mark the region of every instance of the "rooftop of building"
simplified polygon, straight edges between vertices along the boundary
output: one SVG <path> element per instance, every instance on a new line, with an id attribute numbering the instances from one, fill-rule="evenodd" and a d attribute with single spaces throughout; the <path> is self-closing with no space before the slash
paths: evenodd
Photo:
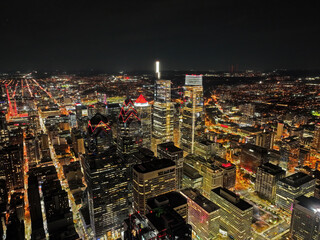
<path id="1" fill-rule="evenodd" d="M 179 152 L 183 150 L 175 146 L 173 142 L 167 142 L 165 143 L 159 144 L 157 147 L 157 148 L 167 150 L 165 151 L 174 152 Z"/>
<path id="2" fill-rule="evenodd" d="M 105 116 L 98 112 L 99 113 L 97 113 L 89 120 L 92 126 L 93 125 L 97 125 L 102 122 L 106 124 L 107 122 L 108 124 L 108 118 Z"/>
<path id="3" fill-rule="evenodd" d="M 304 184 L 313 180 L 314 180 L 314 178 L 304 173 L 300 172 L 299 172 L 297 173 L 296 173 L 280 180 L 279 181 L 289 185 L 293 187 L 298 187 Z"/>
<path id="4" fill-rule="evenodd" d="M 200 144 L 204 145 L 209 146 L 213 144 L 214 144 L 214 142 L 206 139 L 204 140 L 199 141 Z"/>
<path id="5" fill-rule="evenodd" d="M 207 212 L 210 213 L 215 211 L 219 209 L 220 207 L 215 204 L 211 201 L 202 195 L 198 190 L 190 188 L 188 188 L 181 191 L 186 196 L 192 200 L 199 206 Z"/>
<path id="6" fill-rule="evenodd" d="M 170 231 L 172 235 L 174 235 L 178 236 L 179 232 L 181 235 L 181 230 L 183 235 L 184 234 L 188 232 L 187 228 L 189 228 L 188 226 L 182 217 L 175 211 L 172 208 L 168 207 L 158 214 L 158 212 L 154 212 L 146 214 L 147 219 L 148 219 L 155 228 L 160 232 L 169 230 Z"/>
<path id="7" fill-rule="evenodd" d="M 250 127 L 241 127 L 240 130 L 242 131 L 246 131 L 252 133 L 257 133 L 262 132 L 262 129 L 258 128 Z"/>
<path id="8" fill-rule="evenodd" d="M 152 209 L 153 209 L 165 206 L 169 206 L 173 208 L 174 208 L 187 204 L 187 200 L 181 193 L 174 191 L 154 197 L 147 200 L 147 204 L 151 210 Z"/>
<path id="9" fill-rule="evenodd" d="M 198 171 L 188 164 L 184 164 L 183 167 L 183 174 L 190 178 L 191 179 L 197 179 L 202 178 L 202 174 L 201 176 Z"/>
<path id="10" fill-rule="evenodd" d="M 264 170 L 264 171 L 272 175 L 275 175 L 281 173 L 285 173 L 285 172 L 281 167 L 268 162 L 258 167 Z"/>
<path id="11" fill-rule="evenodd" d="M 117 157 L 116 150 L 116 146 L 112 145 L 105 151 L 101 153 L 92 153 L 85 155 L 87 161 L 90 168 L 93 172 L 100 169 L 105 168 L 108 164 L 112 163 L 115 165 L 117 165 L 122 161 L 118 155 Z"/>
<path id="12" fill-rule="evenodd" d="M 133 166 L 134 170 L 140 173 L 146 173 L 155 171 L 166 168 L 175 166 L 175 162 L 171 161 L 173 160 L 165 159 L 155 159 L 151 161 L 135 165 Z"/>
<path id="13" fill-rule="evenodd" d="M 138 160 L 140 161 L 137 163 L 142 162 L 147 162 L 152 160 L 155 159 L 154 153 L 150 149 L 142 147 L 140 147 L 139 146 L 138 151 L 137 151 L 133 153 L 129 156 L 130 158 L 130 156 Z"/>
<path id="14" fill-rule="evenodd" d="M 229 202 L 241 210 L 244 211 L 248 209 L 252 208 L 252 205 L 240 198 L 240 196 L 229 190 L 225 188 L 219 187 L 217 188 L 211 190 L 211 191 Z"/>
<path id="15" fill-rule="evenodd" d="M 299 205 L 303 206 L 303 207 L 312 211 L 315 213 L 316 213 L 320 214 L 320 199 L 318 199 L 314 197 L 307 197 L 303 195 L 297 198 L 296 199 L 296 203 L 297 201 Z"/>
<path id="16" fill-rule="evenodd" d="M 258 146 L 259 145 L 250 144 L 252 143 L 248 143 L 244 145 L 243 144 L 242 150 L 246 150 L 254 153 L 266 153 L 269 151 L 266 148 Z"/>
<path id="17" fill-rule="evenodd" d="M 136 99 L 135 104 L 139 104 L 137 105 L 142 104 L 148 104 L 148 102 L 142 94 L 140 94 L 140 96 Z"/>

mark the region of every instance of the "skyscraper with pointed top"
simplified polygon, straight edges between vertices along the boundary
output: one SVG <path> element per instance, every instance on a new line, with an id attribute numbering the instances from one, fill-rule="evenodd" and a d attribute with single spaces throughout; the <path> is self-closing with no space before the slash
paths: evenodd
<path id="1" fill-rule="evenodd" d="M 128 97 L 124 102 L 121 108 L 118 118 L 117 141 L 117 150 L 120 155 L 124 155 L 132 153 L 139 147 L 142 146 L 143 138 L 141 128 L 141 121 L 135 108 L 133 101 Z"/>
<path id="2" fill-rule="evenodd" d="M 146 148 L 151 149 L 151 135 L 152 131 L 151 116 L 151 106 L 142 94 L 136 99 L 136 100 L 134 104 L 136 105 L 134 106 L 137 112 L 141 122 L 141 130 L 143 138 L 143 141 L 142 146 Z"/>

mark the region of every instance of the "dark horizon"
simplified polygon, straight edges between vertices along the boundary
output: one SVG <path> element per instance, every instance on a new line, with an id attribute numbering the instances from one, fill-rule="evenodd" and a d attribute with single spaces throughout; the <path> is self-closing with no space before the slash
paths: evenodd
<path id="1" fill-rule="evenodd" d="M 320 56 L 319 2 L 315 0 L 300 4 L 284 1 L 257 2 L 252 0 L 238 1 L 233 0 L 223 1 L 124 1 L 111 2 L 107 1 L 82 1 L 41 1 L 16 3 L 8 1 L 1 3 L 2 12 L 0 19 L 1 38 L 0 43 L 1 56 L 0 65 L 0 72 L 42 70 L 53 71 L 57 69 L 61 71 L 72 71 L 84 69 L 98 69 L 106 72 L 131 71 L 137 69 L 153 70 L 155 60 L 159 59 L 163 70 L 203 69 L 219 71 L 230 69 L 232 65 L 237 66 L 239 70 L 253 69 L 262 71 L 266 69 L 320 69 Z"/>

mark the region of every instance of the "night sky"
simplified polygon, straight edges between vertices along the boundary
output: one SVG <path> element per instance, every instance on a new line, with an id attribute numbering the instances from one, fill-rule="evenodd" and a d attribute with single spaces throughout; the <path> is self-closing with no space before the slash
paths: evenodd
<path id="1" fill-rule="evenodd" d="M 274 1 L 250 0 L 210 0 L 206 1 L 196 0 L 191 1 L 171 0 L 125 1 L 119 0 L 109 1 L 77 0 L 26 1 L 4 0 L 0 2 L 0 71 L 19 70 L 23 71 L 38 70 L 57 70 L 69 71 L 94 69 L 106 71 L 135 70 L 152 70 L 156 59 L 160 60 L 163 68 L 169 70 L 228 70 L 232 64 L 238 65 L 240 69 L 252 69 L 261 70 L 278 68 L 297 69 L 320 69 L 320 1 L 294 1 L 278 0 Z"/>

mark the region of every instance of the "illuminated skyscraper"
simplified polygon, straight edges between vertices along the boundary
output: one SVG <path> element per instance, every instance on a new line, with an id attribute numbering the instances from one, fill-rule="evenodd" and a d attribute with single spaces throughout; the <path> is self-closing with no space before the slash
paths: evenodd
<path id="1" fill-rule="evenodd" d="M 279 122 L 277 125 L 277 130 L 276 139 L 281 139 L 283 132 L 284 124 Z"/>
<path id="2" fill-rule="evenodd" d="M 185 157 L 184 164 L 188 164 L 197 170 L 202 177 L 203 175 L 203 179 L 202 194 L 207 197 L 210 197 L 211 191 L 214 188 L 221 187 L 223 186 L 224 178 L 224 170 L 218 166 L 213 164 L 213 162 L 210 162 L 199 156 L 194 156 L 196 155 L 189 154 L 189 155 Z"/>
<path id="3" fill-rule="evenodd" d="M 157 148 L 158 158 L 163 159 L 161 158 L 169 159 L 175 162 L 176 164 L 176 186 L 178 190 L 180 190 L 182 186 L 183 166 L 183 162 L 184 158 L 183 157 L 183 150 L 175 146 L 173 142 L 166 142 L 168 143 L 163 143 L 158 145 Z"/>
<path id="4" fill-rule="evenodd" d="M 290 213 L 292 211 L 292 207 L 293 203 L 296 198 L 304 195 L 309 197 L 314 195 L 315 183 L 316 180 L 310 176 L 304 173 L 300 172 L 299 172 L 282 179 L 281 179 L 277 182 L 276 195 L 276 205 L 286 211 Z"/>
<path id="5" fill-rule="evenodd" d="M 259 165 L 256 175 L 255 191 L 261 196 L 269 200 L 269 201 L 273 201 L 275 200 L 276 192 L 276 185 L 277 181 L 285 177 L 285 172 L 281 167 L 274 165 L 270 163 L 266 163 L 260 166 Z"/>
<path id="6" fill-rule="evenodd" d="M 141 121 L 135 108 L 134 104 L 130 99 L 126 99 L 123 104 L 118 118 L 117 141 L 117 148 L 119 154 L 128 154 L 132 153 L 137 150 L 138 147 L 142 146 L 143 140 L 142 136 Z"/>
<path id="7" fill-rule="evenodd" d="M 304 240 L 308 239 L 313 240 L 320 240 L 320 200 L 313 197 L 301 196 L 294 200 L 292 215 L 291 219 L 290 234 L 291 239 L 296 240 Z"/>
<path id="8" fill-rule="evenodd" d="M 171 80 L 157 80 L 155 87 L 154 103 L 153 110 L 153 134 L 154 142 L 153 151 L 156 152 L 156 145 L 166 142 L 173 141 L 174 119 L 174 107 L 171 101 Z"/>
<path id="9" fill-rule="evenodd" d="M 317 150 L 318 152 L 320 149 L 320 124 L 316 124 L 315 127 L 314 133 L 313 144 L 312 143 L 313 148 Z"/>
<path id="10" fill-rule="evenodd" d="M 203 98 L 202 75 L 186 75 L 186 78 L 184 90 L 184 105 L 183 109 L 182 118 L 180 138 L 180 147 L 185 151 L 190 153 L 194 153 L 195 142 L 201 139 L 204 131 L 204 119 Z"/>
<path id="11" fill-rule="evenodd" d="M 16 145 L 10 145 L 0 150 L 0 175 L 1 177 L 6 179 L 6 184 L 9 191 L 13 190 L 22 189 L 24 185 L 23 178 L 23 151 L 22 146 L 23 145 L 20 144 Z"/>
<path id="12" fill-rule="evenodd" d="M 272 132 L 267 132 L 265 131 L 257 135 L 256 136 L 256 145 L 269 149 L 272 149 L 273 147 L 274 137 L 274 133 Z"/>
<path id="13" fill-rule="evenodd" d="M 219 230 L 220 208 L 211 201 L 200 194 L 199 190 L 189 188 L 182 190 L 182 194 L 187 198 L 188 202 L 188 210 L 189 214 L 188 221 L 191 224 L 193 232 L 197 239 L 209 240 L 214 239 L 218 236 Z"/>
<path id="14" fill-rule="evenodd" d="M 252 234 L 251 231 L 251 227 L 253 216 L 253 206 L 243 200 L 236 194 L 224 188 L 219 187 L 212 190 L 210 200 L 221 208 L 220 211 L 220 233 L 226 236 L 230 236 L 230 239 L 247 240 L 251 239 Z"/>
<path id="15" fill-rule="evenodd" d="M 149 162 L 144 163 L 133 166 L 133 191 L 134 209 L 141 212 L 142 214 L 146 214 L 146 203 L 147 199 L 154 197 L 176 190 L 176 167 L 174 162 L 170 160 L 166 159 L 156 159 Z"/>
<path id="16" fill-rule="evenodd" d="M 87 129 L 88 133 L 88 143 L 89 151 L 92 152 L 102 152 L 108 149 L 110 145 L 111 145 L 113 140 L 112 137 L 112 133 L 107 117 L 99 113 L 97 113 L 89 120 Z"/>
<path id="17" fill-rule="evenodd" d="M 114 239 L 119 238 L 119 231 L 122 227 L 122 223 L 129 213 L 128 210 L 129 205 L 128 201 L 129 197 L 128 183 L 129 179 L 129 168 L 125 161 L 116 155 L 116 147 L 112 146 L 106 151 L 99 154 L 94 153 L 83 156 L 81 160 L 85 175 L 85 179 L 87 184 L 87 193 L 91 226 L 94 234 L 95 239 L 99 238 L 107 234 L 115 234 Z"/>
<path id="18" fill-rule="evenodd" d="M 136 110 L 141 121 L 141 130 L 143 138 L 143 141 L 142 146 L 149 149 L 151 148 L 152 125 L 151 116 L 151 106 L 141 93 L 141 95 L 136 99 L 134 106 Z"/>

